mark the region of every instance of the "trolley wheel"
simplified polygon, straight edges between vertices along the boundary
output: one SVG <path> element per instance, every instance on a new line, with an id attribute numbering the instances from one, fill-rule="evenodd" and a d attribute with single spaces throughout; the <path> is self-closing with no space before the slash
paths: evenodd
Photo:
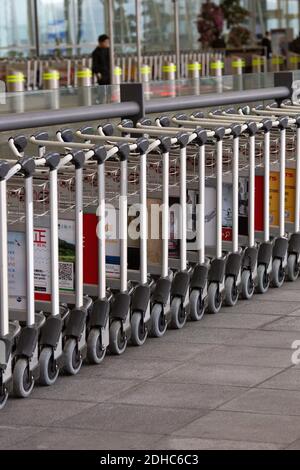
<path id="1" fill-rule="evenodd" d="M 284 283 L 285 279 L 285 272 L 283 268 L 282 267 L 282 262 L 281 260 L 277 258 L 273 260 L 272 275 L 272 286 L 275 288 L 281 288 Z"/>
<path id="2" fill-rule="evenodd" d="M 34 379 L 30 370 L 28 361 L 24 358 L 20 358 L 22 359 L 18 359 L 15 365 L 13 375 L 13 391 L 15 396 L 19 398 L 28 398 L 31 394 L 34 387 Z"/>
<path id="3" fill-rule="evenodd" d="M 163 308 L 161 304 L 154 304 L 151 311 L 151 323 L 152 321 L 151 327 L 150 336 L 155 338 L 159 338 L 163 337 L 166 332 L 167 328 L 167 323 L 164 314 Z"/>
<path id="4" fill-rule="evenodd" d="M 288 281 L 293 282 L 294 282 L 298 279 L 299 275 L 299 267 L 297 261 L 297 255 L 295 254 L 290 254 L 288 258 L 287 273 L 287 275 Z"/>
<path id="5" fill-rule="evenodd" d="M 172 329 L 182 329 L 186 323 L 187 319 L 187 316 L 185 308 L 183 307 L 182 300 L 178 297 L 174 297 L 171 303 L 171 324 L 170 324 Z"/>
<path id="6" fill-rule="evenodd" d="M 225 285 L 225 302 L 227 306 L 232 307 L 236 305 L 238 301 L 239 295 L 239 293 L 234 277 L 230 276 L 226 278 Z"/>
<path id="7" fill-rule="evenodd" d="M 131 336 L 131 341 L 132 345 L 137 346 L 139 347 L 144 345 L 148 336 L 148 332 L 145 324 L 143 319 L 143 315 L 139 312 L 133 312 L 131 320 L 131 329 L 132 327 Z"/>
<path id="8" fill-rule="evenodd" d="M 78 348 L 77 342 L 74 338 L 69 338 L 65 344 L 64 351 L 64 368 L 65 372 L 69 375 L 73 375 L 74 376 L 78 374 L 82 366 L 83 360 L 82 361 L 82 356 Z"/>
<path id="9" fill-rule="evenodd" d="M 245 300 L 249 300 L 253 298 L 255 287 L 254 282 L 252 278 L 251 272 L 248 270 L 244 270 L 242 274 L 241 286 L 242 290 L 242 298 Z"/>
<path id="10" fill-rule="evenodd" d="M 48 347 L 44 347 L 41 352 L 39 360 L 40 373 L 39 380 L 40 385 L 45 386 L 50 386 L 54 385 L 57 380 L 59 373 L 59 369 L 55 360 L 52 348 Z"/>
<path id="11" fill-rule="evenodd" d="M 115 321 L 111 324 L 110 329 L 110 341 L 109 350 L 111 354 L 116 355 L 121 355 L 125 352 L 127 345 L 127 339 L 125 333 L 123 333 L 122 328 L 121 321 Z"/>
<path id="12" fill-rule="evenodd" d="M 199 321 L 203 318 L 205 311 L 204 304 L 201 293 L 199 290 L 192 290 L 190 294 L 189 307 L 189 318 L 193 321 Z"/>
<path id="13" fill-rule="evenodd" d="M 0 411 L 4 408 L 7 402 L 8 398 L 8 391 L 6 387 L 3 387 L 1 391 L 0 398 Z"/>
<path id="14" fill-rule="evenodd" d="M 270 280 L 269 276 L 267 272 L 267 269 L 265 265 L 260 264 L 258 267 L 257 276 L 257 292 L 260 294 L 264 294 L 268 291 L 270 284 Z"/>
<path id="15" fill-rule="evenodd" d="M 101 364 L 103 361 L 106 355 L 106 349 L 102 349 L 101 334 L 101 330 L 97 328 L 94 328 L 90 330 L 87 341 L 87 358 L 90 364 L 97 365 Z"/>
<path id="16" fill-rule="evenodd" d="M 216 314 L 220 312 L 222 305 L 222 297 L 219 290 L 219 285 L 216 283 L 212 283 L 209 285 L 208 292 L 208 311 L 213 314 Z"/>

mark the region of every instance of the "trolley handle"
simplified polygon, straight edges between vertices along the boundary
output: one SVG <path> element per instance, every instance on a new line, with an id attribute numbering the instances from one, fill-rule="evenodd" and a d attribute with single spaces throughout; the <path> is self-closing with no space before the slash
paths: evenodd
<path id="1" fill-rule="evenodd" d="M 262 128 L 265 133 L 269 133 L 271 130 L 273 126 L 273 123 L 271 119 L 267 119 L 267 118 L 261 121 L 262 126 L 263 126 Z"/>
<path id="2" fill-rule="evenodd" d="M 12 168 L 11 166 L 7 160 L 0 160 L 0 181 L 6 181 L 20 170 L 21 167 L 19 163 L 15 165 Z"/>
<path id="3" fill-rule="evenodd" d="M 45 157 L 46 166 L 51 170 L 49 171 L 53 171 L 58 169 L 61 163 L 61 155 L 58 153 L 57 153 L 51 152 L 53 153 L 48 153 Z"/>
<path id="4" fill-rule="evenodd" d="M 136 149 L 139 153 L 142 157 L 142 155 L 146 155 L 149 148 L 150 143 L 148 139 L 144 137 L 142 137 L 138 139 L 136 145 L 137 145 L 137 149 Z"/>
<path id="5" fill-rule="evenodd" d="M 221 109 L 217 109 L 209 113 L 209 116 L 214 117 L 222 116 L 223 115 L 223 111 Z M 202 119 L 201 118 L 197 116 L 196 118 L 194 114 L 190 117 L 194 120 L 198 119 Z M 203 119 L 203 116 L 202 117 Z"/>
<path id="6" fill-rule="evenodd" d="M 152 124 L 152 123 L 151 119 L 147 118 L 148 117 L 144 117 L 140 119 L 137 124 L 137 127 L 144 126 L 151 126 Z M 123 124 L 123 127 L 125 127 L 127 126 Z"/>
<path id="7" fill-rule="evenodd" d="M 79 170 L 83 168 L 85 164 L 86 160 L 86 157 L 84 152 L 79 150 L 72 153 L 72 158 L 71 162 L 75 167 L 76 170 Z"/>
<path id="8" fill-rule="evenodd" d="M 198 119 L 203 119 L 205 116 L 203 112 L 195 112 L 197 113 L 193 113 L 191 117 L 191 119 L 195 120 Z M 178 118 L 179 120 L 179 117 Z"/>
<path id="9" fill-rule="evenodd" d="M 171 126 L 171 121 L 169 117 L 167 116 L 161 116 L 161 117 L 156 119 L 155 121 L 157 126 L 159 127 L 166 128 Z M 139 124 L 138 122 L 138 125 L 143 126 L 149 126 L 149 123 L 143 122 L 141 120 Z"/>
<path id="10" fill-rule="evenodd" d="M 16 157 L 21 158 L 24 156 L 24 152 L 26 148 L 28 143 L 27 139 L 24 135 L 20 135 L 14 138 L 12 137 L 8 140 L 8 144 L 13 153 Z"/>
<path id="11" fill-rule="evenodd" d="M 90 144 L 86 144 L 74 142 L 68 142 L 68 144 L 63 141 L 60 140 L 61 131 L 58 131 L 57 134 L 59 140 L 57 141 L 43 140 L 37 140 L 36 136 L 35 135 L 31 136 L 29 140 L 32 144 L 37 145 L 40 147 L 42 146 L 45 150 L 48 147 L 62 148 L 69 151 L 73 149 L 81 150 L 86 151 L 95 149 L 95 145 Z"/>
<path id="12" fill-rule="evenodd" d="M 127 161 L 129 157 L 130 153 L 130 147 L 127 143 L 123 142 L 122 143 L 118 143 L 116 146 L 118 150 L 117 149 L 117 154 L 119 157 L 121 162 L 122 161 Z"/>
<path id="13" fill-rule="evenodd" d="M 281 130 L 287 129 L 289 125 L 289 119 L 286 115 L 285 117 L 279 118 L 278 121 L 278 128 Z"/>
<path id="14" fill-rule="evenodd" d="M 85 135 L 88 140 L 89 143 L 91 138 L 91 137 L 95 135 L 95 130 L 90 126 L 87 126 L 83 127 L 76 132 L 76 135 L 78 135 L 78 133 Z"/>
<path id="15" fill-rule="evenodd" d="M 242 134 L 242 130 L 243 130 L 241 125 L 237 123 L 235 123 L 231 125 L 231 133 L 233 137 L 234 138 L 238 138 Z"/>
<path id="16" fill-rule="evenodd" d="M 35 159 L 32 157 L 24 157 L 17 163 L 19 163 L 21 167 L 20 171 L 22 171 L 22 172 L 26 178 L 28 178 L 32 177 L 34 173 L 36 168 Z"/>
<path id="17" fill-rule="evenodd" d="M 248 123 L 247 127 L 247 131 L 246 131 L 248 135 L 252 137 L 256 135 L 258 131 L 258 127 L 256 122 L 252 121 Z"/>
<path id="18" fill-rule="evenodd" d="M 59 141 L 65 143 L 70 143 L 74 142 L 74 134 L 72 130 L 70 129 L 65 129 L 57 131 L 56 135 Z"/>
<path id="19" fill-rule="evenodd" d="M 105 146 L 99 146 L 95 149 L 94 153 L 93 160 L 97 162 L 98 165 L 103 165 L 107 159 L 108 155 L 108 152 Z M 117 149 L 116 150 L 117 152 Z"/>
<path id="20" fill-rule="evenodd" d="M 214 133 L 203 129 L 198 126 L 194 129 L 190 128 L 179 127 L 171 127 L 159 128 L 159 133 L 169 134 L 177 134 L 179 130 L 189 134 L 189 144 L 193 141 L 203 146 L 206 142 L 208 137 L 213 137 Z M 147 130 L 151 129 L 156 129 L 157 126 L 147 126 Z M 188 119 L 187 115 L 181 114 L 177 116 Z M 164 118 L 164 117 L 160 118 L 157 118 L 156 121 L 157 122 Z M 137 125 L 141 127 L 142 123 L 141 121 Z M 169 121 L 171 125 L 171 121 L 169 120 Z"/>
<path id="21" fill-rule="evenodd" d="M 108 123 L 103 126 L 98 126 L 98 130 L 100 134 L 101 135 L 106 137 L 110 137 L 114 135 L 114 126 L 110 123 Z M 87 134 L 89 133 L 83 132 L 81 133 L 83 134 Z"/>

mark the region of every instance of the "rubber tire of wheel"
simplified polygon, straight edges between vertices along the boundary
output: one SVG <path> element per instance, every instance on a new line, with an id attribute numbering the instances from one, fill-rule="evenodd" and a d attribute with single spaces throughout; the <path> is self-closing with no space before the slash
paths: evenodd
<path id="1" fill-rule="evenodd" d="M 294 282 L 298 279 L 299 275 L 299 266 L 297 266 L 297 255 L 293 253 L 288 256 L 287 273 L 287 277 L 288 281 L 293 282 Z"/>
<path id="2" fill-rule="evenodd" d="M 100 365 L 103 361 L 106 355 L 106 349 L 102 350 L 100 354 L 99 353 L 99 342 L 101 339 L 101 332 L 100 328 L 92 328 L 89 333 L 87 341 L 87 358 L 89 363 L 93 365 Z"/>
<path id="3" fill-rule="evenodd" d="M 171 323 L 170 325 L 172 329 L 177 329 L 177 330 L 181 329 L 185 326 L 187 319 L 186 311 L 182 305 L 182 301 L 179 297 L 175 297 L 172 299 L 170 311 L 171 309 Z M 180 318 L 180 314 L 183 313 L 183 318 Z"/>
<path id="4" fill-rule="evenodd" d="M 276 259 L 273 260 L 272 273 L 272 287 L 276 288 L 280 288 L 283 286 L 285 279 L 285 274 L 283 274 L 282 278 L 280 277 L 281 271 L 281 264 L 282 266 L 281 260 L 276 258 Z"/>
<path id="5" fill-rule="evenodd" d="M 144 345 L 146 341 L 148 336 L 148 332 L 146 327 L 143 323 L 143 317 L 141 313 L 139 312 L 133 312 L 131 320 L 131 342 L 133 346 L 135 346 L 140 347 Z M 143 334 L 141 336 L 141 330 L 143 330 Z"/>
<path id="6" fill-rule="evenodd" d="M 151 311 L 151 327 L 150 336 L 154 338 L 160 338 L 164 336 L 166 332 L 167 328 L 167 323 L 164 317 L 164 315 L 163 308 L 161 304 L 154 304 Z"/>
<path id="7" fill-rule="evenodd" d="M 225 303 L 228 307 L 232 307 L 236 305 L 238 301 L 239 295 L 237 287 L 235 281 L 234 277 L 230 276 L 226 278 L 225 285 Z"/>
<path id="8" fill-rule="evenodd" d="M 270 275 L 266 274 L 266 266 L 262 264 L 261 263 L 258 267 L 257 274 L 257 284 L 256 289 L 257 293 L 261 294 L 265 294 L 268 290 L 270 285 L 270 281 L 269 276 Z M 265 278 L 267 275 L 268 279 L 267 284 L 265 282 Z"/>
<path id="9" fill-rule="evenodd" d="M 208 312 L 212 314 L 217 314 L 220 312 L 222 305 L 222 301 L 220 297 L 219 289 L 219 285 L 216 283 L 212 283 L 209 285 L 208 292 Z"/>
<path id="10" fill-rule="evenodd" d="M 53 356 L 53 352 L 52 348 L 48 347 L 44 347 L 41 352 L 40 354 L 39 363 L 40 372 L 39 379 L 39 384 L 43 386 L 51 386 L 55 384 L 59 375 L 59 369 L 56 365 L 56 370 L 55 374 L 51 377 L 50 378 L 49 371 L 50 361 L 52 360 Z"/>
<path id="11" fill-rule="evenodd" d="M 110 341 L 109 350 L 111 354 L 120 356 L 124 353 L 127 347 L 127 337 L 123 338 L 123 342 L 122 347 L 119 342 L 119 338 L 122 334 L 123 337 L 122 326 L 121 321 L 115 321 L 111 324 L 110 329 Z"/>
<path id="12" fill-rule="evenodd" d="M 203 317 L 205 313 L 205 309 L 203 303 L 201 294 L 200 290 L 193 289 L 190 294 L 189 305 L 189 316 L 190 320 L 196 322 L 196 321 L 200 321 Z"/>
<path id="13" fill-rule="evenodd" d="M 8 390 L 5 388 L 4 394 L 1 399 L 0 404 L 0 411 L 5 408 L 8 398 Z"/>
<path id="14" fill-rule="evenodd" d="M 80 354 L 81 353 L 76 351 L 77 343 L 75 339 L 71 338 L 70 337 L 65 344 L 64 351 L 64 371 L 69 375 L 74 376 L 78 374 L 82 366 L 83 361 L 81 356 Z M 75 365 L 73 364 L 74 354 L 78 354 L 80 355 L 79 362 Z"/>
<path id="15" fill-rule="evenodd" d="M 242 274 L 241 288 L 242 298 L 245 300 L 249 300 L 253 297 L 255 289 L 253 281 L 251 279 L 251 272 L 248 270 L 244 270 Z M 249 290 L 249 286 L 250 282 L 252 283 L 251 290 Z"/>
<path id="16" fill-rule="evenodd" d="M 20 358 L 16 362 L 13 373 L 13 391 L 15 396 L 19 398 L 28 398 L 31 394 L 34 387 L 34 380 L 32 376 L 30 376 L 30 383 L 26 388 L 24 382 L 25 374 L 28 374 L 27 367 L 28 369 L 28 362 L 26 358 Z"/>

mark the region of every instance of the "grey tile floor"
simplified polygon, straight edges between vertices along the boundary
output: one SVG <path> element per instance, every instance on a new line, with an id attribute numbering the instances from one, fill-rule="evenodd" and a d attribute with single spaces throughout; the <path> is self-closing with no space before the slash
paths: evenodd
<path id="1" fill-rule="evenodd" d="M 108 357 L 101 367 L 85 366 L 77 378 L 61 377 L 53 388 L 36 388 L 28 401 L 10 399 L 8 405 L 0 414 L 0 449 L 139 449 L 170 450 L 218 449 L 300 449 L 300 367 L 292 364 L 292 343 L 300 338 L 300 280 L 294 284 L 287 284 L 280 290 L 271 290 L 264 296 L 257 296 L 250 302 L 240 302 L 236 308 L 223 308 L 218 316 L 206 316 L 201 323 L 190 323 L 181 331 L 171 331 L 161 340 L 149 340 L 142 349 L 129 348 L 123 358 Z"/>

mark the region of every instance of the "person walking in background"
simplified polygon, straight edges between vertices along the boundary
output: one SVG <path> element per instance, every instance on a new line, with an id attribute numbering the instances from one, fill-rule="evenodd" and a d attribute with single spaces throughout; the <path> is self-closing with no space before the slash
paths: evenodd
<path id="1" fill-rule="evenodd" d="M 110 38 L 105 34 L 98 37 L 98 45 L 92 54 L 93 63 L 92 68 L 93 74 L 97 76 L 98 84 L 101 85 L 111 85 L 110 60 Z"/>
<path id="2" fill-rule="evenodd" d="M 270 59 L 272 55 L 272 45 L 270 32 L 267 31 L 265 35 L 262 40 L 262 48 L 263 46 L 266 50 L 267 54 L 267 58 Z"/>

